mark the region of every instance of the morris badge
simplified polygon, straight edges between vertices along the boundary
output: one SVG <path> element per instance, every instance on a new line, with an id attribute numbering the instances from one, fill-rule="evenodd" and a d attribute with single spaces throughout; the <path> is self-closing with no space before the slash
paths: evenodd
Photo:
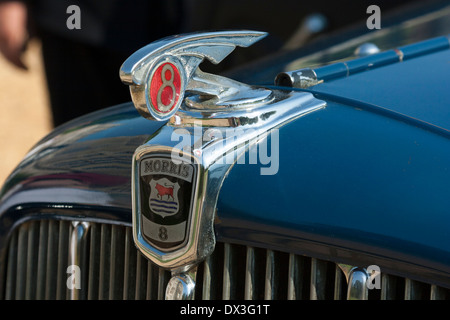
<path id="1" fill-rule="evenodd" d="M 140 162 L 139 184 L 140 184 L 140 219 L 143 237 L 156 248 L 162 251 L 168 251 L 173 250 L 185 244 L 189 228 L 195 185 L 196 169 L 193 164 L 182 162 L 176 164 L 170 158 L 166 158 L 156 155 L 150 155 L 143 158 Z"/>

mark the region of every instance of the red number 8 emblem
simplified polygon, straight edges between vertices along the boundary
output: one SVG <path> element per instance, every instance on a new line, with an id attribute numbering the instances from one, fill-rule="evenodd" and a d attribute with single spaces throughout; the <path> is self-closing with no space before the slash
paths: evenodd
<path id="1" fill-rule="evenodd" d="M 169 62 L 160 64 L 153 74 L 150 86 L 150 98 L 152 106 L 158 114 L 163 115 L 170 113 L 177 106 L 180 99 L 181 87 L 181 79 L 179 70 L 175 65 Z"/>

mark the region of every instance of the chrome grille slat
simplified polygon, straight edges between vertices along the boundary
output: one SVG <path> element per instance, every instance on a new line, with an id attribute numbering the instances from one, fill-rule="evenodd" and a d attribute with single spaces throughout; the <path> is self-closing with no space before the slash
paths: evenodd
<path id="1" fill-rule="evenodd" d="M 98 230 L 102 227 L 97 224 L 92 224 L 90 228 L 90 239 L 89 260 L 88 283 L 88 299 L 91 300 L 98 299 L 99 293 L 99 286 L 98 286 L 100 267 L 100 259 L 96 258 L 100 256 L 100 230 Z"/>
<path id="2" fill-rule="evenodd" d="M 27 264 L 27 253 L 28 233 L 28 229 L 29 225 L 21 225 L 19 230 L 18 239 L 17 267 L 17 276 L 15 292 L 15 299 L 21 300 L 25 299 L 26 272 L 27 272 L 26 268 Z"/>
<path id="3" fill-rule="evenodd" d="M 38 222 L 30 225 L 28 233 L 27 243 L 27 247 L 26 251 L 27 251 L 26 261 L 27 265 L 26 272 L 25 295 L 25 299 L 28 300 L 35 299 L 36 285 L 36 274 L 37 268 L 36 264 L 30 262 L 37 260 L 37 250 L 33 248 L 39 248 L 38 238 L 38 234 L 37 230 L 39 226 Z"/>
<path id="4" fill-rule="evenodd" d="M 266 253 L 266 265 L 265 280 L 265 284 L 264 299 L 267 300 L 272 300 L 276 299 L 277 284 L 279 280 L 278 275 L 275 271 L 275 263 L 274 252 L 271 250 L 267 250 Z"/>
<path id="5" fill-rule="evenodd" d="M 48 242 L 49 237 L 48 232 L 48 228 L 49 224 L 48 221 L 40 221 L 39 240 L 38 261 L 37 272 L 36 295 L 36 299 L 41 300 L 45 298 L 45 290 L 47 265 L 46 256 L 47 258 Z"/>
<path id="6" fill-rule="evenodd" d="M 74 260 L 69 257 L 70 239 L 71 235 L 77 235 L 77 228 L 69 221 L 41 220 L 27 222 L 18 226 L 11 236 L 8 248 L 2 293 L 3 299 L 66 299 L 75 298 L 96 300 L 101 299 L 164 299 L 166 286 L 170 277 L 170 273 L 150 263 L 134 246 L 131 228 L 117 225 L 90 223 L 82 241 L 78 245 L 85 246 L 85 257 L 77 260 L 82 270 L 82 289 L 77 296 L 67 286 L 68 277 L 67 268 Z M 347 299 L 347 281 L 341 269 L 334 263 L 305 256 L 228 243 L 217 243 L 214 253 L 198 266 L 197 278 L 196 299 L 246 299 L 251 300 L 274 299 Z M 412 280 L 382 273 L 381 290 L 369 290 L 368 298 L 385 300 L 400 299 L 426 299 L 437 300 L 450 298 L 450 290 Z"/>
<path id="7" fill-rule="evenodd" d="M 326 262 L 318 259 L 312 258 L 311 263 L 311 275 L 310 298 L 312 300 L 324 300 L 326 296 L 326 287 L 325 289 L 327 268 Z"/>
<path id="8" fill-rule="evenodd" d="M 267 288 L 266 284 L 267 280 L 267 269 L 266 254 L 264 250 L 248 246 L 246 249 L 246 259 L 245 282 L 245 289 L 244 298 L 247 300 L 260 300 L 265 297 L 261 293 L 267 294 Z"/>
<path id="9" fill-rule="evenodd" d="M 144 257 L 142 257 L 141 261 L 145 263 L 146 269 L 146 279 L 147 279 L 145 291 L 146 292 L 145 299 L 148 300 L 154 300 L 158 299 L 159 293 L 159 287 L 160 283 L 159 274 L 159 268 L 155 266 L 151 263 Z"/>
<path id="10" fill-rule="evenodd" d="M 136 275 L 135 290 L 134 298 L 137 300 L 142 300 L 146 299 L 147 295 L 147 287 L 148 286 L 144 285 L 147 281 L 147 275 L 148 271 L 147 268 L 147 264 L 144 257 L 143 257 L 140 253 L 136 254 Z"/>
<path id="11" fill-rule="evenodd" d="M 10 242 L 7 260 L 7 265 L 6 272 L 8 276 L 6 277 L 5 286 L 6 291 L 4 297 L 6 300 L 11 300 L 15 298 L 16 283 L 17 275 L 17 266 L 18 244 L 18 234 L 17 232 L 12 235 Z"/>
<path id="12" fill-rule="evenodd" d="M 158 272 L 158 290 L 157 299 L 160 300 L 164 300 L 165 296 L 165 292 L 166 286 L 170 278 L 168 273 L 162 269 L 159 269 Z"/>
<path id="13" fill-rule="evenodd" d="M 431 285 L 430 294 L 430 300 L 444 300 L 447 298 L 448 292 L 443 288 L 436 285 Z"/>
<path id="14" fill-rule="evenodd" d="M 265 288 L 265 293 L 264 300 L 283 300 L 287 298 L 287 292 L 285 289 L 286 285 L 288 282 L 288 273 L 289 255 L 276 251 L 270 250 L 266 250 L 266 265 Z"/>
<path id="15" fill-rule="evenodd" d="M 123 263 L 124 261 L 124 275 L 123 298 L 125 300 L 133 300 L 136 294 L 135 285 L 137 285 L 136 279 L 137 269 L 137 259 L 136 255 L 137 251 L 132 247 L 132 234 L 130 228 L 126 228 L 126 232 L 124 242 L 125 247 L 124 258 Z"/>
<path id="16" fill-rule="evenodd" d="M 87 279 L 88 271 L 88 263 L 89 235 L 90 223 L 84 222 L 76 222 L 71 225 L 73 226 L 70 238 L 70 249 L 71 251 L 69 256 L 70 266 L 66 269 L 66 273 L 71 276 L 71 280 L 76 286 L 80 286 L 80 290 L 70 290 L 70 298 L 74 300 L 86 300 L 88 293 L 88 283 Z M 75 280 L 73 272 L 79 272 L 79 280 Z M 74 270 L 78 266 L 80 270 Z"/>
<path id="17" fill-rule="evenodd" d="M 211 256 L 208 257 L 203 265 L 202 276 L 203 274 L 202 284 L 203 284 L 201 292 L 201 299 L 208 300 L 216 300 L 221 298 L 222 292 L 222 282 L 217 280 L 217 275 L 223 274 L 223 259 L 221 258 L 224 254 L 223 250 L 223 246 L 218 245 L 216 249 Z M 200 289 L 196 291 L 200 294 Z M 201 270 L 202 264 L 199 269 Z"/>
<path id="18" fill-rule="evenodd" d="M 211 296 L 213 282 L 212 281 L 212 274 L 214 273 L 213 268 L 212 258 L 210 255 L 205 261 L 204 265 L 203 276 L 202 297 L 202 299 L 207 300 L 211 300 L 212 298 L 212 294 Z"/>
<path id="19" fill-rule="evenodd" d="M 288 293 L 288 300 L 298 300 L 307 299 L 307 296 L 309 296 L 309 277 L 311 268 L 306 258 L 305 257 L 293 254 L 290 254 L 289 258 L 289 262 Z"/>
<path id="20" fill-rule="evenodd" d="M 431 296 L 431 286 L 427 285 L 424 284 L 414 280 L 408 279 L 406 279 L 405 284 L 405 300 L 418 300 L 429 299 Z"/>
<path id="21" fill-rule="evenodd" d="M 111 255 L 110 270 L 109 291 L 109 299 L 112 300 L 123 299 L 123 285 L 122 285 L 124 278 L 124 270 L 125 248 L 125 234 L 119 230 L 120 226 L 113 225 L 111 231 L 111 250 L 110 248 Z"/>
<path id="22" fill-rule="evenodd" d="M 157 283 L 158 283 L 157 277 L 155 274 L 154 269 L 151 263 L 147 263 L 146 268 L 147 272 L 146 277 L 147 280 L 146 293 L 145 299 L 149 300 L 156 299 L 157 299 L 157 295 L 158 287 Z M 155 283 L 155 285 L 152 284 Z"/>
<path id="23" fill-rule="evenodd" d="M 47 251 L 46 268 L 45 291 L 45 300 L 52 300 L 56 299 L 56 290 L 54 289 L 56 286 L 56 280 L 53 275 L 57 273 L 58 257 L 59 228 L 59 224 L 53 220 L 48 220 L 48 234 Z"/>
<path id="24" fill-rule="evenodd" d="M 109 288 L 108 288 L 110 272 L 110 253 L 111 245 L 110 247 L 111 231 L 111 225 L 102 224 L 101 227 L 100 250 L 100 257 L 99 280 L 99 294 L 98 299 L 105 300 L 109 298 Z"/>
<path id="25" fill-rule="evenodd" d="M 257 285 L 256 280 L 257 274 L 256 276 L 255 249 L 251 247 L 247 247 L 246 263 L 245 284 L 245 291 L 244 296 L 246 300 L 252 300 L 256 299 Z"/>
<path id="26" fill-rule="evenodd" d="M 342 272 L 338 265 L 336 265 L 335 268 L 335 277 L 334 290 L 333 294 L 334 300 L 342 300 L 343 296 L 342 292 L 342 288 L 345 280 Z"/>
<path id="27" fill-rule="evenodd" d="M 56 300 L 65 300 L 69 299 L 69 293 L 66 282 L 67 278 L 67 274 L 66 271 L 69 264 L 69 240 L 72 229 L 71 223 L 67 221 L 61 221 L 59 226 L 59 230 L 60 238 L 58 246 L 58 256 L 57 277 Z"/>
<path id="28" fill-rule="evenodd" d="M 382 276 L 381 287 L 381 300 L 392 300 L 393 298 L 393 294 L 392 294 L 394 289 L 393 286 L 394 286 L 392 278 L 388 275 L 387 274 L 383 274 Z"/>
<path id="29" fill-rule="evenodd" d="M 222 300 L 229 300 L 244 299 L 245 293 L 245 273 L 246 263 L 245 265 L 246 257 L 246 247 L 237 245 L 232 245 L 228 243 L 224 243 L 223 268 L 223 277 Z"/>
<path id="30" fill-rule="evenodd" d="M 300 266 L 297 256 L 293 254 L 289 254 L 289 262 L 288 285 L 288 299 L 291 300 L 295 300 L 298 298 L 296 297 L 301 297 L 300 289 L 302 285 L 301 280 L 299 281 L 297 280 L 301 279 L 300 273 L 301 275 Z"/>
<path id="31" fill-rule="evenodd" d="M 233 255 L 232 248 L 230 244 L 225 244 L 224 251 L 224 263 L 223 284 L 222 299 L 224 300 L 228 300 L 233 299 L 232 294 L 234 290 L 233 282 L 231 280 L 233 277 L 232 273 L 233 271 Z"/>

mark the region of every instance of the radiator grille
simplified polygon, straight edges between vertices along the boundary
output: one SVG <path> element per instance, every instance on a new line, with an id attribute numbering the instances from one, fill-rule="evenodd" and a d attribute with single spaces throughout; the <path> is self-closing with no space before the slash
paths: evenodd
<path id="1" fill-rule="evenodd" d="M 238 245 L 218 243 L 213 255 L 200 265 L 197 274 L 195 299 L 309 299 L 346 299 L 347 291 L 347 281 L 341 269 L 334 263 L 304 256 Z M 83 299 L 97 300 L 108 299 L 164 299 L 165 288 L 170 276 L 169 272 L 156 267 L 137 251 L 133 242 L 131 228 L 123 226 L 91 223 L 86 243 L 86 258 L 80 268 L 87 273 L 82 273 L 78 298 Z M 70 221 L 41 220 L 27 222 L 19 226 L 11 236 L 7 254 L 2 294 L 3 299 L 39 299 L 59 300 L 72 299 L 73 289 L 69 289 L 67 282 L 71 274 L 66 272 L 71 260 L 69 256 L 70 236 L 74 227 Z M 369 299 L 443 299 L 450 298 L 449 290 L 403 278 L 382 274 L 382 290 L 369 290 Z"/>

